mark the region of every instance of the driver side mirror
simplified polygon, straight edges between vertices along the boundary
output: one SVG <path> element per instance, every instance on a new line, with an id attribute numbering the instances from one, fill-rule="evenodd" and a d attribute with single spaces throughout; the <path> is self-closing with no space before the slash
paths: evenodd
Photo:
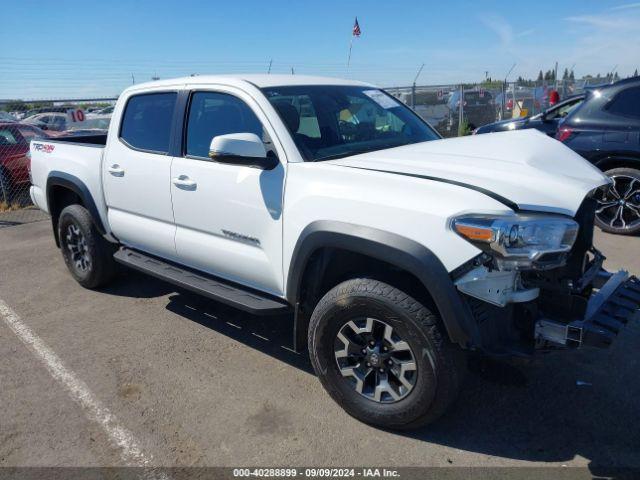
<path id="1" fill-rule="evenodd" d="M 264 170 L 270 170 L 276 167 L 279 162 L 276 156 L 268 156 L 263 142 L 258 136 L 252 133 L 234 133 L 213 137 L 210 146 L 209 157 L 214 161 L 228 164 L 258 168 Z"/>

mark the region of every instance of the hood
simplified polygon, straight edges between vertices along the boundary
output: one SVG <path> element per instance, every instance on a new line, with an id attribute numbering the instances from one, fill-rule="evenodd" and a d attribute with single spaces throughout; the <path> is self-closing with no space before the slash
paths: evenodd
<path id="1" fill-rule="evenodd" d="M 479 131 L 484 130 L 490 131 L 497 130 L 508 130 L 508 125 L 514 124 L 516 129 L 520 128 L 528 123 L 531 117 L 521 117 L 519 118 L 503 120 L 491 123 L 478 128 Z"/>
<path id="2" fill-rule="evenodd" d="M 424 182 L 437 180 L 455 184 L 481 191 L 514 208 L 574 215 L 587 194 L 595 188 L 609 183 L 609 179 L 595 167 L 561 143 L 536 130 L 529 129 L 432 141 L 377 151 L 329 161 L 330 164 L 416 177 L 427 177 Z"/>

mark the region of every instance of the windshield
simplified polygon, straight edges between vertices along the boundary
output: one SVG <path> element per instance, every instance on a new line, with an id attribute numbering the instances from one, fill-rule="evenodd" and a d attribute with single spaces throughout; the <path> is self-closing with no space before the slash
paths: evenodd
<path id="1" fill-rule="evenodd" d="M 345 86 L 288 86 L 264 88 L 263 91 L 288 128 L 304 159 L 308 161 L 317 161 L 336 158 L 415 143 L 438 139 L 439 135 L 427 124 L 403 104 L 381 90 L 367 87 Z"/>

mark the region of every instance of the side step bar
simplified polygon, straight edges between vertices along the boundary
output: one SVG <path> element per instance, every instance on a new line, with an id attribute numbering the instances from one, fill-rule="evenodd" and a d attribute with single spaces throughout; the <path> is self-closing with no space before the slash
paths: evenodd
<path id="1" fill-rule="evenodd" d="M 201 273 L 197 273 L 185 267 L 179 266 L 127 248 L 122 248 L 114 254 L 114 259 L 118 262 L 129 267 L 228 305 L 255 314 L 274 314 L 287 312 L 290 307 L 285 301 L 256 293 L 206 275 Z"/>

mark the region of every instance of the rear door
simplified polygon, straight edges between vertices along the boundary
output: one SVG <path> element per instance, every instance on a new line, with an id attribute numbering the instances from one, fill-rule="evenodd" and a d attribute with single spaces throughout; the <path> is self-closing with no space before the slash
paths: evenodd
<path id="1" fill-rule="evenodd" d="M 616 149 L 629 154 L 633 157 L 638 155 L 639 146 L 638 143 L 638 133 L 640 130 L 640 86 L 624 89 L 616 94 L 614 98 L 605 106 L 605 110 L 608 114 L 613 116 L 609 123 L 608 128 L 604 134 L 604 141 Z"/>
<path id="2" fill-rule="evenodd" d="M 264 113 L 250 96 L 240 90 L 220 86 L 215 90 L 192 91 L 187 109 L 185 133 L 181 155 L 174 159 L 171 170 L 171 190 L 176 226 L 176 249 L 181 263 L 232 281 L 280 296 L 283 292 L 282 251 L 282 201 L 285 169 L 282 161 L 272 171 L 214 162 L 208 156 L 211 139 L 218 135 L 234 133 L 253 133 L 262 138 L 269 155 L 276 155 L 284 162 L 284 153 Z"/>
<path id="3" fill-rule="evenodd" d="M 174 238 L 176 228 L 174 222 L 170 186 L 170 178 L 172 158 L 170 154 L 177 97 L 177 91 L 156 91 L 152 93 L 133 94 L 128 98 L 120 116 L 120 126 L 113 126 L 109 134 L 102 175 L 109 222 L 114 234 L 123 244 L 169 259 L 176 259 Z"/>

